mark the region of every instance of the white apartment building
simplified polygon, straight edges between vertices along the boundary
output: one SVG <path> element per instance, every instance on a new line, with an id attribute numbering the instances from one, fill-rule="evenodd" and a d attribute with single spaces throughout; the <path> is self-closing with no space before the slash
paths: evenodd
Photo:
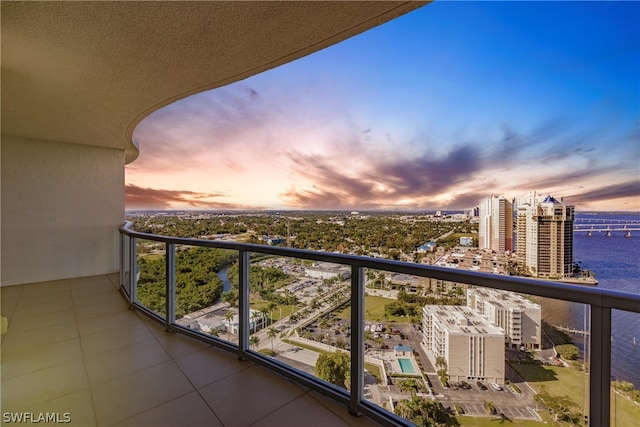
<path id="1" fill-rule="evenodd" d="M 571 277 L 573 273 L 573 232 L 574 206 L 566 205 L 551 196 L 540 197 L 533 193 L 533 195 L 517 199 L 517 248 L 516 252 L 519 260 L 524 266 L 528 273 L 535 277 L 552 278 L 562 278 Z"/>
<path id="2" fill-rule="evenodd" d="M 541 344 L 541 306 L 517 294 L 512 292 L 470 287 L 467 291 L 467 306 L 477 312 L 493 325 L 502 328 L 505 333 L 505 344 L 515 349 L 521 346 L 531 349 L 539 349 Z"/>
<path id="3" fill-rule="evenodd" d="M 437 357 L 443 357 L 447 364 L 449 379 L 454 382 L 472 380 L 479 380 L 503 384 L 505 369 L 504 334 L 502 329 L 491 324 L 474 310 L 463 306 L 425 305 L 423 309 L 423 345 L 429 358 L 434 365 Z"/>
<path id="4" fill-rule="evenodd" d="M 513 203 L 502 196 L 498 197 L 493 195 L 481 201 L 479 209 L 479 247 L 483 249 L 489 249 L 500 252 L 513 251 Z"/>

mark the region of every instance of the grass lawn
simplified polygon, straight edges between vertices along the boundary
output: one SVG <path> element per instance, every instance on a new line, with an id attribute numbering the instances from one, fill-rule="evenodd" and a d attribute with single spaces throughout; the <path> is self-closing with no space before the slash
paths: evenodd
<path id="1" fill-rule="evenodd" d="M 385 305 L 395 301 L 396 300 L 370 295 L 365 295 L 365 321 L 372 322 L 399 323 L 410 323 L 410 317 L 391 316 L 385 317 L 384 307 Z M 347 306 L 342 310 L 335 313 L 339 318 L 349 320 L 351 315 L 351 307 Z"/>
<path id="2" fill-rule="evenodd" d="M 282 317 L 285 318 L 290 315 L 294 312 L 301 310 L 300 307 L 293 306 L 293 310 L 291 305 L 282 305 Z M 255 300 L 250 303 L 250 308 L 255 310 L 259 310 L 264 307 L 268 307 L 269 303 L 267 301 L 259 300 Z M 278 305 L 271 313 L 273 316 L 273 322 L 277 322 L 281 319 L 280 314 L 280 308 Z"/>
<path id="3" fill-rule="evenodd" d="M 511 366 L 523 376 L 537 392 L 543 385 L 550 394 L 559 396 L 566 395 L 568 396 L 581 407 L 588 404 L 588 375 L 575 369 L 555 366 L 545 366 L 529 364 L 521 364 L 523 365 L 512 364 Z M 612 426 L 628 426 L 635 425 L 637 420 L 640 419 L 640 406 L 627 399 L 612 392 L 611 398 L 612 418 L 615 422 Z"/>

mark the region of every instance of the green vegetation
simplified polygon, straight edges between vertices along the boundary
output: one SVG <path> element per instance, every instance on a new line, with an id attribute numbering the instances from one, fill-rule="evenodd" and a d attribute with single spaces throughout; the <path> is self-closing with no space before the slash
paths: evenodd
<path id="1" fill-rule="evenodd" d="M 217 274 L 220 270 L 235 262 L 236 256 L 234 251 L 196 247 L 180 248 L 176 253 L 176 317 L 180 318 L 186 314 L 209 306 L 216 302 L 221 296 L 223 285 Z M 145 306 L 154 311 L 162 314 L 165 310 L 166 290 L 165 267 L 165 256 L 160 254 L 138 256 L 138 264 L 140 269 L 137 292 L 139 301 Z"/>
<path id="2" fill-rule="evenodd" d="M 440 402 L 435 401 L 428 399 L 424 399 L 417 397 L 413 397 L 410 399 L 401 400 L 395 405 L 394 412 L 398 415 L 408 420 L 421 427 L 434 427 L 442 425 L 453 426 L 459 425 L 456 419 L 448 414 Z"/>
<path id="3" fill-rule="evenodd" d="M 572 344 L 565 344 L 561 345 L 556 345 L 555 349 L 564 360 L 574 360 L 578 359 L 579 355 L 579 351 L 578 347 Z"/>
<path id="4" fill-rule="evenodd" d="M 549 394 L 544 386 L 540 386 L 540 389 L 538 393 L 535 397 L 536 402 L 540 403 L 547 407 L 554 416 L 557 421 L 566 421 L 574 425 L 582 425 L 583 418 L 582 411 L 579 405 L 567 395 L 558 396 Z"/>
<path id="5" fill-rule="evenodd" d="M 636 389 L 633 383 L 628 382 L 624 381 L 612 381 L 611 386 L 614 390 L 618 392 L 639 404 L 640 404 L 640 390 Z"/>
<path id="6" fill-rule="evenodd" d="M 378 213 L 369 213 L 365 216 L 355 216 L 339 212 L 314 212 L 285 217 L 269 213 L 251 214 L 224 214 L 212 215 L 207 218 L 185 218 L 174 216 L 158 216 L 138 215 L 132 218 L 135 231 L 174 236 L 210 239 L 232 234 L 237 240 L 260 244 L 262 236 L 283 236 L 289 241 L 281 244 L 297 248 L 335 252 L 351 252 L 365 256 L 370 251 L 375 251 L 391 259 L 398 259 L 404 257 L 414 258 L 417 247 L 446 234 L 451 233 L 437 243 L 447 246 L 457 244 L 460 236 L 473 236 L 479 227 L 475 222 L 433 221 L 430 216 L 421 215 Z"/>
<path id="7" fill-rule="evenodd" d="M 348 388 L 348 382 L 350 375 L 350 359 L 348 354 L 337 350 L 336 352 L 328 354 L 320 354 L 315 365 L 315 375 L 319 378 L 341 387 Z"/>

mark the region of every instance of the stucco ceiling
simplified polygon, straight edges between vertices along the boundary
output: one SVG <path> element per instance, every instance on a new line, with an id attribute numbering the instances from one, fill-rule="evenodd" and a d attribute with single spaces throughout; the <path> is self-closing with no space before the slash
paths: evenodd
<path id="1" fill-rule="evenodd" d="M 155 110 L 185 96 L 234 82 L 314 52 L 422 6 L 425 2 L 354 1 L 286 2 L 261 1 L 257 2 L 13 2 L 1 1 L 2 91 L 2 134 L 31 138 L 126 149 L 128 162 L 136 158 L 138 151 L 130 139 L 138 122 Z"/>

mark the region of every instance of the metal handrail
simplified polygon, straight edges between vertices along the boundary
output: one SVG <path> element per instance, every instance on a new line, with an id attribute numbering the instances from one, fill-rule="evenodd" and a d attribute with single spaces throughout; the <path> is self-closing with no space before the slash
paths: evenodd
<path id="1" fill-rule="evenodd" d="M 129 266 L 133 272 L 136 265 L 136 238 L 166 243 L 167 308 L 166 325 L 168 330 L 175 330 L 224 348 L 238 351 L 239 358 L 253 360 L 348 405 L 352 414 L 363 413 L 385 424 L 408 425 L 405 420 L 368 402 L 363 399 L 364 346 L 364 269 L 368 268 L 527 294 L 585 304 L 591 308 L 590 361 L 590 392 L 589 419 L 590 425 L 609 427 L 610 409 L 611 327 L 611 310 L 616 309 L 640 313 L 640 295 L 620 291 L 527 278 L 501 275 L 345 254 L 323 252 L 217 240 L 206 240 L 158 235 L 134 231 L 131 223 L 127 222 L 119 228 L 120 233 L 129 237 Z M 342 390 L 249 349 L 249 253 L 257 253 L 347 265 L 351 267 L 351 350 L 351 395 Z M 175 324 L 175 245 L 183 245 L 234 250 L 239 252 L 239 346 L 199 334 Z M 133 307 L 158 317 L 137 303 L 134 274 L 129 274 L 130 283 L 127 294 Z M 120 248 L 126 248 L 123 241 Z M 124 254 L 120 260 L 124 264 Z"/>

